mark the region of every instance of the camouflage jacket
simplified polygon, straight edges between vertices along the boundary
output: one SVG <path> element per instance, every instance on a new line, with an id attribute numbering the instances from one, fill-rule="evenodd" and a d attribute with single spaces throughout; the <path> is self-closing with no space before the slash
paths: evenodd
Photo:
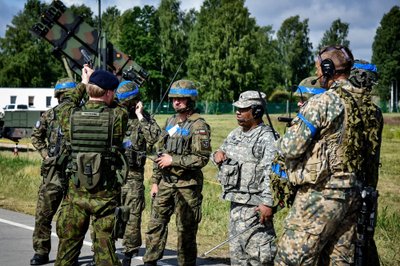
<path id="1" fill-rule="evenodd" d="M 161 133 L 161 130 L 155 119 L 146 112 L 144 112 L 143 119 L 139 121 L 136 116 L 137 115 L 130 114 L 129 118 L 128 125 L 123 144 L 130 168 L 130 173 L 137 172 L 143 174 L 146 157 L 146 153 L 158 140 Z"/>
<path id="2" fill-rule="evenodd" d="M 222 198 L 229 201 L 256 206 L 262 204 L 269 206 L 273 206 L 273 200 L 270 188 L 270 180 L 269 175 L 272 161 L 276 152 L 275 141 L 271 127 L 261 124 L 255 128 L 247 132 L 243 132 L 242 127 L 235 128 L 227 137 L 219 149 L 225 153 L 227 160 L 222 163 L 219 170 L 218 178 L 223 188 Z M 215 158 L 211 156 L 212 160 Z"/>
<path id="3" fill-rule="evenodd" d="M 31 137 L 32 144 L 39 152 L 43 159 L 47 156 L 54 156 L 58 154 L 53 154 L 56 145 L 59 145 L 59 155 L 64 147 L 64 143 L 63 136 L 61 130 L 59 126 L 59 118 L 61 111 L 68 102 L 64 101 L 63 102 L 52 108 L 43 113 L 33 130 Z"/>
<path id="4" fill-rule="evenodd" d="M 360 124 L 358 108 L 353 108 L 353 110 L 347 110 L 347 105 L 343 98 L 342 91 L 348 94 L 352 92 L 354 87 L 348 80 L 340 80 L 335 82 L 329 90 L 324 93 L 314 96 L 307 101 L 305 105 L 301 108 L 297 117 L 292 121 L 292 125 L 285 134 L 277 143 L 278 148 L 286 159 L 286 165 L 290 168 L 295 165 L 304 172 L 315 174 L 316 171 L 324 172 L 324 177 L 315 183 L 322 181 L 321 185 L 326 187 L 337 188 L 345 188 L 354 187 L 357 182 L 356 174 L 357 170 L 346 166 L 346 152 L 358 149 L 363 146 L 362 139 L 358 138 L 351 140 L 353 136 L 349 136 L 349 129 L 353 124 Z M 359 136 L 363 134 L 360 128 L 356 130 L 352 130 L 351 134 Z M 319 161 L 313 162 L 311 167 L 310 159 L 315 159 L 316 156 Z M 325 167 L 325 169 L 316 169 L 315 165 L 320 165 Z M 316 149 L 316 147 L 324 147 L 324 149 Z M 355 97 L 350 97 L 353 102 Z M 357 152 L 356 156 L 360 157 Z"/>
<path id="5" fill-rule="evenodd" d="M 211 150 L 210 127 L 197 113 L 193 113 L 185 122 L 178 122 L 178 118 L 175 114 L 167 120 L 165 125 L 162 130 L 160 138 L 156 145 L 157 153 L 166 153 L 172 156 L 172 166 L 167 169 L 159 169 L 156 163 L 154 164 L 152 182 L 156 184 L 160 184 L 161 178 L 165 181 L 170 178 L 173 182 L 166 182 L 167 186 L 182 187 L 197 185 L 202 185 L 203 181 L 203 176 L 201 169 L 208 163 Z"/>

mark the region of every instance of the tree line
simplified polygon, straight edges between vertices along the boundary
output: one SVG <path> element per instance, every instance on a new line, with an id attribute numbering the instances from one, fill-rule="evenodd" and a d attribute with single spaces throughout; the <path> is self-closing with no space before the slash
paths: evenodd
<path id="1" fill-rule="evenodd" d="M 335 44 L 350 46 L 348 38 L 349 24 L 337 18 L 326 31 L 315 50 L 310 41 L 308 19 L 301 20 L 299 15 L 286 18 L 276 33 L 271 26 L 259 26 L 244 5 L 245 0 L 210 0 L 204 1 L 199 11 L 192 9 L 186 12 L 181 10 L 179 0 L 161 0 L 159 6 L 135 6 L 122 12 L 115 6 L 107 8 L 102 14 L 101 21 L 108 40 L 116 47 L 133 58 L 150 73 L 150 79 L 141 89 L 144 100 L 160 100 L 167 89 L 172 77 L 192 79 L 197 82 L 201 100 L 230 102 L 243 91 L 253 89 L 264 91 L 273 102 L 289 97 L 288 87 L 299 83 L 304 78 L 314 74 L 314 58 L 316 51 L 325 46 Z M 14 16 L 6 31 L 4 38 L 0 38 L 0 87 L 51 87 L 58 79 L 68 75 L 62 63 L 53 56 L 51 45 L 30 33 L 31 26 L 40 20 L 40 16 L 48 5 L 38 0 L 27 0 L 23 10 Z M 394 6 L 382 19 L 374 37 L 372 63 L 377 64 L 381 78 L 375 92 L 383 99 L 388 99 L 390 93 L 388 88 L 396 80 L 400 82 L 400 6 Z M 99 19 L 86 5 L 72 5 L 73 12 L 84 17 L 85 21 L 96 28 Z"/>

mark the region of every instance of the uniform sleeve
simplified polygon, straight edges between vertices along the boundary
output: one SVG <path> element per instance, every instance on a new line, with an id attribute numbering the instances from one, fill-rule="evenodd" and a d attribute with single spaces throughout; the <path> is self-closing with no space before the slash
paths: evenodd
<path id="1" fill-rule="evenodd" d="M 275 144 L 275 140 L 272 132 L 268 132 L 265 138 L 263 138 L 263 146 L 265 147 L 262 160 L 260 164 L 264 166 L 263 175 L 262 191 L 261 195 L 262 201 L 263 204 L 269 206 L 273 206 L 273 198 L 270 186 L 270 177 L 271 165 L 275 155 L 277 151 L 276 148 Z"/>
<path id="2" fill-rule="evenodd" d="M 149 115 L 148 116 L 144 116 L 144 118 L 140 121 L 138 122 L 140 123 L 143 134 L 146 141 L 149 146 L 152 146 L 158 141 L 161 134 L 161 130 L 154 118 Z"/>
<path id="3" fill-rule="evenodd" d="M 81 104 L 82 100 L 87 100 L 88 97 L 86 91 L 86 85 L 82 83 L 79 83 L 75 89 L 69 90 L 65 92 L 63 101 L 69 101 L 75 105 L 75 106 L 79 106 Z"/>
<path id="4" fill-rule="evenodd" d="M 320 131 L 321 125 L 326 118 L 323 111 L 325 109 L 326 105 L 323 98 L 318 95 L 313 97 L 301 108 L 297 117 L 293 119 L 291 128 L 289 127 L 283 137 L 278 140 L 277 145 L 278 148 L 282 153 L 286 159 L 294 159 L 299 157 L 305 153 L 309 146 L 312 142 L 314 136 Z"/>
<path id="5" fill-rule="evenodd" d="M 48 154 L 48 149 L 46 141 L 47 128 L 48 126 L 46 117 L 47 117 L 48 112 L 44 112 L 41 116 L 39 121 L 37 121 L 37 123 L 33 130 L 31 137 L 31 141 L 33 146 L 38 150 L 42 158 L 46 158 Z"/>
<path id="6" fill-rule="evenodd" d="M 180 167 L 184 169 L 194 170 L 199 169 L 203 167 L 208 163 L 211 152 L 211 133 L 209 125 L 203 120 L 199 119 L 193 125 L 191 131 L 191 152 L 186 154 L 180 155 L 173 155 L 172 166 L 176 166 Z"/>
<path id="7" fill-rule="evenodd" d="M 114 117 L 113 138 L 113 145 L 123 148 L 122 147 L 123 140 L 128 126 L 128 114 L 125 108 L 119 107 L 119 106 L 114 108 Z"/>

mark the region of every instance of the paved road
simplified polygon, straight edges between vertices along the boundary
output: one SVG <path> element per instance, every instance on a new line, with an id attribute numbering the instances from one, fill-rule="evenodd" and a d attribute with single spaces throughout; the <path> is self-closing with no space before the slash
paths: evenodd
<path id="1" fill-rule="evenodd" d="M 34 217 L 32 216 L 19 213 L 3 209 L 0 209 L 0 266 L 16 266 L 29 265 L 30 260 L 33 255 L 32 242 L 32 234 L 34 223 Z M 83 245 L 79 259 L 79 265 L 85 265 L 92 261 L 92 253 L 90 248 L 91 242 L 89 235 L 87 234 Z M 173 266 L 177 265 L 176 252 L 170 250 L 166 250 L 163 259 L 159 261 L 158 265 L 165 266 Z M 56 257 L 56 252 L 58 241 L 55 231 L 55 225 L 53 225 L 52 242 L 52 249 L 50 255 L 50 263 L 46 265 L 54 265 L 54 261 Z M 220 266 L 227 265 L 217 260 L 206 260 L 198 258 L 197 265 L 216 265 Z M 133 259 L 131 265 L 143 265 L 142 257 L 144 253 L 144 248 L 141 248 L 138 256 Z M 122 253 L 121 241 L 118 241 L 116 245 L 119 256 L 122 259 L 121 251 Z"/>

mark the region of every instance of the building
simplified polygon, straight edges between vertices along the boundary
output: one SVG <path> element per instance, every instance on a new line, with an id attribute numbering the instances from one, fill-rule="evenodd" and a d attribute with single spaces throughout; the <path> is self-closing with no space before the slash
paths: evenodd
<path id="1" fill-rule="evenodd" d="M 27 105 L 29 109 L 40 110 L 46 110 L 57 105 L 57 100 L 54 96 L 54 88 L 0 88 L 0 108 L 4 108 L 8 105 Z"/>

